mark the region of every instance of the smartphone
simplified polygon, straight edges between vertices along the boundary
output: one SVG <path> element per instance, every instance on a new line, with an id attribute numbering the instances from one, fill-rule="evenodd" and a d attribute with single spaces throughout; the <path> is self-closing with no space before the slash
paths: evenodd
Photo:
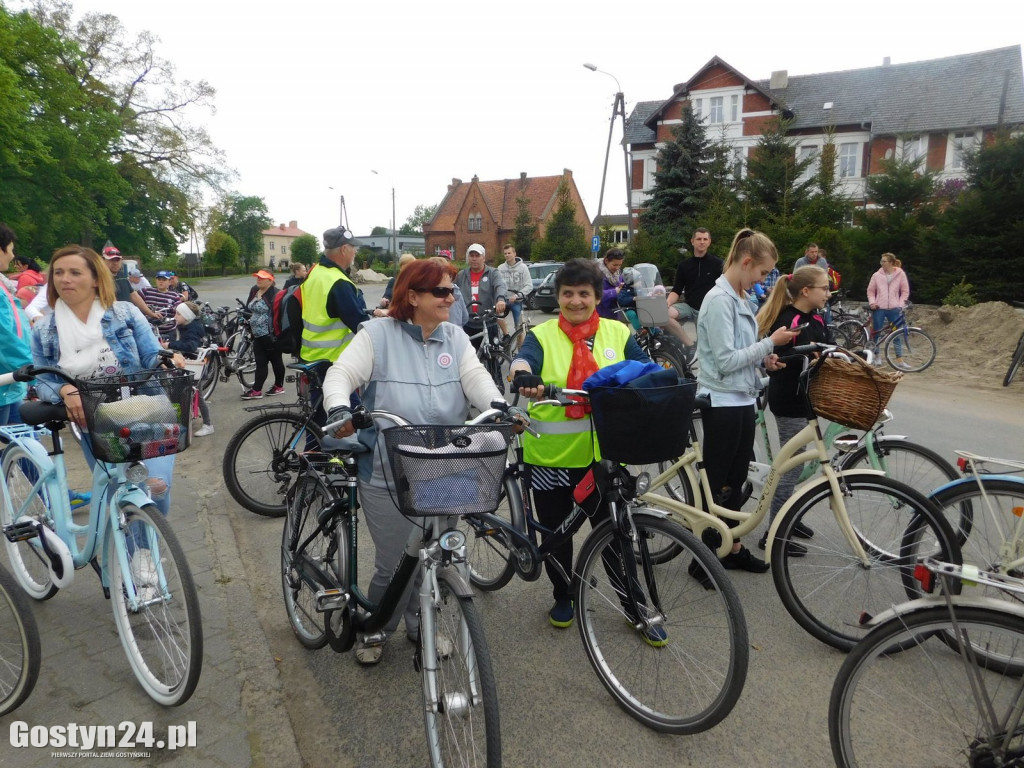
<path id="1" fill-rule="evenodd" d="M 789 328 L 790 331 L 798 333 L 809 327 L 810 323 L 811 322 L 807 322 L 802 324 Z"/>

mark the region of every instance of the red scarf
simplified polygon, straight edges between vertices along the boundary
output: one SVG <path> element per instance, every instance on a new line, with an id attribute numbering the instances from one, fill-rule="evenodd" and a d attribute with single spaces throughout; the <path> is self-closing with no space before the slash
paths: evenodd
<path id="1" fill-rule="evenodd" d="M 558 320 L 559 328 L 569 339 L 573 344 L 573 353 L 567 378 L 567 389 L 580 389 L 583 382 L 599 368 L 591 350 L 587 345 L 586 340 L 595 336 L 600 322 L 600 315 L 595 311 L 587 321 L 578 325 L 572 325 L 560 314 Z M 590 411 L 590 405 L 579 405 L 566 407 L 566 414 L 569 418 L 576 419 L 584 418 Z"/>

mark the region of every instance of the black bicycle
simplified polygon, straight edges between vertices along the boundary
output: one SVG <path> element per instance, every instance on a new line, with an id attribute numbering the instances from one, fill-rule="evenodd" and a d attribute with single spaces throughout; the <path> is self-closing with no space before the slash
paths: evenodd
<path id="1" fill-rule="evenodd" d="M 1018 341 L 1014 352 L 1012 356 L 1010 365 L 1003 381 L 1003 386 L 1006 387 L 1010 385 L 1024 361 L 1024 333 L 1022 333 Z M 1014 301 L 1014 305 L 1024 309 L 1024 302 Z"/>

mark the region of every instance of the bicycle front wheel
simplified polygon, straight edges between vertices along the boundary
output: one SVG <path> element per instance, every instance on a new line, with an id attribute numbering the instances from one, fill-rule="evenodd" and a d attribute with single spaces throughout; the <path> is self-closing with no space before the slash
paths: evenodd
<path id="1" fill-rule="evenodd" d="M 0 521 L 4 527 L 10 525 L 20 518 L 26 517 L 55 530 L 54 518 L 51 513 L 47 487 L 43 486 L 37 492 L 33 492 L 34 480 L 40 476 L 40 468 L 24 449 L 19 445 L 12 443 L 2 453 L 2 470 L 8 493 L 0 507 Z M 3 539 L 9 558 L 13 576 L 29 596 L 36 600 L 48 600 L 58 592 L 58 587 L 52 583 L 46 556 L 41 550 L 38 537 L 18 542 L 13 542 L 4 537 Z"/>
<path id="2" fill-rule="evenodd" d="M 194 691 L 201 673 L 203 650 L 203 639 L 198 595 L 183 551 L 166 518 L 151 503 L 142 507 L 126 504 L 120 509 L 125 525 L 108 537 L 107 559 L 110 596 L 118 632 L 133 672 L 147 694 L 163 706 L 176 706 L 186 702 Z M 118 540 L 123 541 L 128 557 L 128 582 L 118 557 Z"/>
<path id="3" fill-rule="evenodd" d="M 215 389 L 220 377 L 221 361 L 219 354 L 212 353 L 207 356 L 205 365 L 199 380 L 199 389 L 204 400 L 209 401 Z"/>
<path id="4" fill-rule="evenodd" d="M 865 328 L 859 321 L 853 320 L 843 320 L 833 325 L 833 334 L 837 344 L 846 349 L 855 350 L 867 347 L 869 341 L 867 332 Z"/>
<path id="5" fill-rule="evenodd" d="M 264 516 L 279 517 L 286 513 L 285 495 L 298 470 L 295 452 L 320 450 L 319 436 L 306 426 L 308 420 L 298 411 L 275 410 L 262 413 L 242 425 L 231 438 L 225 451 L 222 468 L 225 483 L 229 492 L 238 504 L 250 511 Z"/>
<path id="6" fill-rule="evenodd" d="M 0 566 L 0 717 L 7 714 L 22 704 L 31 693 L 37 680 L 41 661 L 39 634 L 30 603 L 11 575 Z"/>
<path id="7" fill-rule="evenodd" d="M 921 595 L 920 586 L 912 575 L 919 556 L 930 555 L 943 562 L 962 564 L 961 553 L 951 526 L 919 492 L 886 476 L 839 477 L 847 517 L 867 557 L 866 564 L 856 557 L 836 518 L 830 486 L 825 483 L 808 488 L 788 511 L 778 529 L 770 552 L 774 584 L 787 611 L 810 635 L 842 651 L 848 651 L 868 633 L 862 621 L 905 601 Z M 800 523 L 814 531 L 811 539 L 798 538 L 794 531 Z M 792 542 L 800 545 L 806 552 L 787 545 Z"/>
<path id="8" fill-rule="evenodd" d="M 300 643 L 311 650 L 322 648 L 329 642 L 325 627 L 325 614 L 316 610 L 315 591 L 325 586 L 339 586 L 346 571 L 345 543 L 337 540 L 332 525 L 328 534 L 319 533 L 318 513 L 339 497 L 322 478 L 310 473 L 302 473 L 289 491 L 287 497 L 287 512 L 282 535 L 282 588 L 285 607 L 291 627 Z"/>
<path id="9" fill-rule="evenodd" d="M 460 596 L 448 571 L 442 568 L 437 571 L 437 592 L 433 597 L 433 614 L 421 621 L 418 656 L 423 691 L 425 724 L 431 767 L 450 768 L 454 766 L 484 766 L 498 768 L 502 763 L 499 712 L 496 684 L 483 629 L 472 598 Z M 432 630 L 434 636 L 427 638 L 426 633 Z"/>
<path id="10" fill-rule="evenodd" d="M 926 495 L 936 488 L 960 477 L 956 469 L 936 452 L 924 446 L 900 439 L 882 436 L 874 438 L 873 451 L 869 456 L 868 444 L 863 445 L 842 458 L 840 469 L 846 471 L 857 469 L 881 469 L 889 477 L 904 483 Z"/>
<path id="11" fill-rule="evenodd" d="M 492 348 L 490 356 L 486 361 L 485 365 L 495 384 L 504 397 L 507 393 L 509 388 L 508 376 L 512 360 L 509 355 L 497 348 Z"/>
<path id="12" fill-rule="evenodd" d="M 886 621 L 871 632 L 846 658 L 833 685 L 829 710 L 829 734 L 836 765 L 845 768 L 887 768 L 894 764 L 894 749 L 898 750 L 898 764 L 907 768 L 932 768 L 936 766 L 1019 765 L 1024 755 L 1024 732 L 1020 712 L 1021 680 L 993 669 L 983 662 L 965 664 L 965 658 L 939 640 L 955 633 L 947 606 L 918 609 Z M 972 646 L 983 647 L 1006 658 L 1024 662 L 1024 620 L 1015 615 L 980 607 L 956 607 L 956 621 Z"/>
<path id="13" fill-rule="evenodd" d="M 671 521 L 644 514 L 633 514 L 637 542 L 620 541 L 610 522 L 601 523 L 585 540 L 577 561 L 575 583 L 578 624 L 588 658 L 605 688 L 626 712 L 650 729 L 675 734 L 691 734 L 708 730 L 727 716 L 740 696 L 747 673 L 749 647 L 746 624 L 739 599 L 718 558 L 688 531 Z M 676 556 L 655 564 L 647 552 L 676 551 Z M 626 583 L 630 584 L 636 600 L 627 599 Z"/>
<path id="14" fill-rule="evenodd" d="M 489 525 L 477 518 L 468 516 L 460 519 L 458 527 L 467 536 L 466 555 L 471 585 L 483 591 L 495 591 L 505 586 L 515 574 L 515 555 L 509 545 L 509 534 L 504 530 Z M 520 487 L 515 478 L 506 475 L 498 508 L 493 514 L 517 530 L 525 532 L 526 528 Z"/>
<path id="15" fill-rule="evenodd" d="M 907 372 L 919 372 L 930 366 L 935 359 L 936 347 L 934 340 L 925 331 L 915 327 L 907 327 L 893 332 L 886 338 L 884 346 L 884 356 L 888 364 L 894 369 Z"/>

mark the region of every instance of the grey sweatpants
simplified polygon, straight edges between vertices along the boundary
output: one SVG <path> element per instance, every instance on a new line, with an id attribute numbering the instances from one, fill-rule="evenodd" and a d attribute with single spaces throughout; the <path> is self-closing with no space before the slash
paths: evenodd
<path id="1" fill-rule="evenodd" d="M 804 465 L 799 465 L 786 473 L 781 477 L 772 500 L 769 516 L 769 524 L 773 521 L 779 511 L 792 495 L 796 482 L 802 471 Z M 793 417 L 775 416 L 780 448 L 794 436 L 807 426 L 808 420 L 801 417 Z"/>
<path id="2" fill-rule="evenodd" d="M 376 550 L 373 573 L 367 594 L 368 598 L 375 603 L 379 602 L 387 587 L 414 527 L 414 523 L 400 513 L 387 490 L 360 482 L 358 487 L 360 506 Z M 410 583 L 399 605 L 404 605 L 404 615 L 407 634 L 415 636 L 419 629 L 418 604 L 418 589 L 423 573 L 417 569 L 416 576 Z M 390 634 L 394 632 L 402 615 L 397 611 L 384 628 Z"/>

